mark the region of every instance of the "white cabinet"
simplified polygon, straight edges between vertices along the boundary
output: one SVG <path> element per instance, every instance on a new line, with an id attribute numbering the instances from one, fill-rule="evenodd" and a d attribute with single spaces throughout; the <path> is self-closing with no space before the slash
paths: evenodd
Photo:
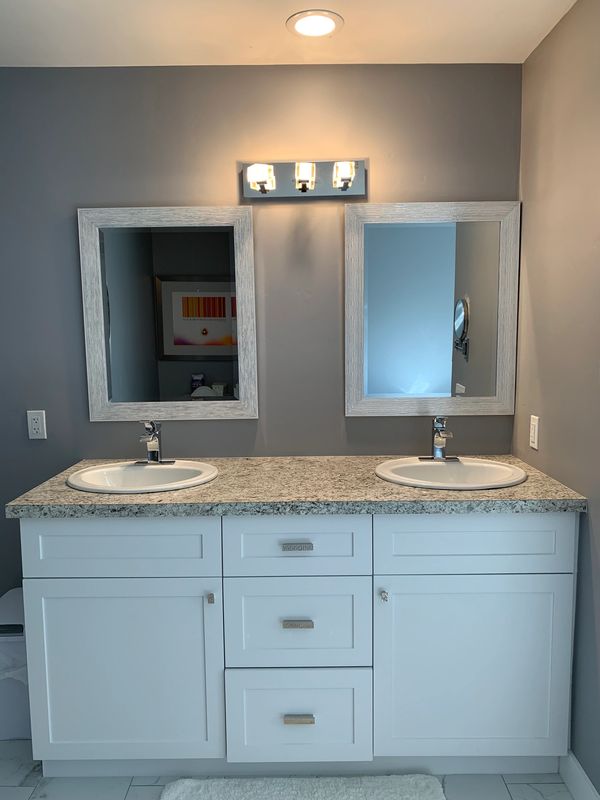
<path id="1" fill-rule="evenodd" d="M 374 751 L 376 756 L 478 756 L 561 755 L 567 753 L 569 708 L 573 597 L 573 576 L 569 574 L 499 575 L 376 576 L 374 587 Z"/>
<path id="2" fill-rule="evenodd" d="M 223 563 L 225 576 L 257 576 L 372 575 L 372 517 L 365 515 L 275 515 L 269 516 L 223 517 Z"/>
<path id="3" fill-rule="evenodd" d="M 224 582 L 225 606 L 225 639 L 226 663 L 228 667 L 372 666 L 372 578 L 364 576 L 332 577 L 314 577 L 262 578 L 226 578 Z"/>
<path id="4" fill-rule="evenodd" d="M 375 515 L 374 520 L 374 574 L 472 574 L 503 573 L 547 573 L 574 572 L 577 538 L 577 513 L 511 513 L 435 514 Z"/>
<path id="5" fill-rule="evenodd" d="M 221 578 L 138 578 L 72 579 L 25 579 L 24 590 L 34 756 L 41 759 L 123 759 L 225 757 L 224 728 L 224 699 Z"/>
<path id="6" fill-rule="evenodd" d="M 367 668 L 349 669 L 331 669 L 228 669 L 226 675 L 228 721 L 227 730 L 228 760 L 233 762 L 362 761 L 372 760 L 372 670 Z"/>
<path id="7" fill-rule="evenodd" d="M 226 758 L 232 762 L 369 760 L 374 756 L 558 756 L 568 751 L 574 572 L 577 537 L 577 514 L 479 514 L 251 516 L 233 517 L 23 520 L 22 527 L 25 610 L 34 756 L 47 761 Z"/>
<path id="8" fill-rule="evenodd" d="M 221 521 L 219 517 L 155 518 L 131 518 L 49 519 L 26 519 L 21 521 L 21 546 L 24 577 L 91 577 L 196 577 L 221 575 Z"/>

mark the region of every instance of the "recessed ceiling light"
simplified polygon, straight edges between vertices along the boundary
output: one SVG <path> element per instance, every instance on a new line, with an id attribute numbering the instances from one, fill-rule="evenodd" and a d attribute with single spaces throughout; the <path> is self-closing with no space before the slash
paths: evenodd
<path id="1" fill-rule="evenodd" d="M 295 13 L 287 19 L 286 25 L 289 30 L 302 36 L 311 37 L 320 37 L 329 36 L 342 27 L 344 23 L 343 18 L 338 14 L 331 11 L 320 9 L 311 9 Z"/>

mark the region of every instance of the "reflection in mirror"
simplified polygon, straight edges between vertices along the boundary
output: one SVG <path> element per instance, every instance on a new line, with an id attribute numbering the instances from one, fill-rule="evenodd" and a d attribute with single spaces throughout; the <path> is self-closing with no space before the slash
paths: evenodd
<path id="1" fill-rule="evenodd" d="M 468 298 L 459 298 L 456 302 L 454 312 L 454 335 L 456 341 L 461 342 L 467 338 L 468 331 L 469 311 L 469 305 Z"/>
<path id="2" fill-rule="evenodd" d="M 365 301 L 366 395 L 374 396 L 450 397 L 455 394 L 475 396 L 494 396 L 495 389 L 500 222 L 464 222 L 426 223 L 367 224 L 364 231 Z M 469 299 L 471 312 L 468 353 L 466 358 L 463 335 L 466 295 Z M 457 317 L 458 310 L 460 334 L 456 333 Z M 460 340 L 460 348 L 455 347 L 455 340 Z"/>
<path id="3" fill-rule="evenodd" d="M 148 208 L 95 208 L 78 210 L 82 285 L 90 420 L 248 419 L 257 417 L 256 350 L 252 210 L 240 207 Z"/>
<path id="4" fill-rule="evenodd" d="M 233 227 L 173 227 L 169 228 L 100 228 L 100 237 L 108 361 L 109 395 L 112 402 L 169 402 L 186 400 L 207 401 L 235 400 L 238 395 L 238 375 L 235 275 L 233 253 Z"/>
<path id="5" fill-rule="evenodd" d="M 513 413 L 518 272 L 519 204 L 514 202 L 478 203 L 355 204 L 346 206 L 346 412 L 349 416 L 366 415 L 508 414 Z"/>

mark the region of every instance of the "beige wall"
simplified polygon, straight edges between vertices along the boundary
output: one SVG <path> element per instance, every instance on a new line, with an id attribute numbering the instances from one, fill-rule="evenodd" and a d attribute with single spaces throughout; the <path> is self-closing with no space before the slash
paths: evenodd
<path id="1" fill-rule="evenodd" d="M 524 64 L 521 188 L 523 203 L 521 307 L 514 449 L 516 454 L 591 498 L 590 514 L 582 529 L 577 616 L 572 749 L 600 791 L 600 44 L 600 0 L 580 0 Z M 529 414 L 540 415 L 539 453 L 528 447 Z"/>

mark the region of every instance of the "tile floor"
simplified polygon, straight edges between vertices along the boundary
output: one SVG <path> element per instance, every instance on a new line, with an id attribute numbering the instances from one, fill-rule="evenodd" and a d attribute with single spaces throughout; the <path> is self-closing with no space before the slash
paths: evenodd
<path id="1" fill-rule="evenodd" d="M 30 743 L 26 741 L 2 741 L 0 745 L 0 800 L 158 800 L 164 784 L 173 779 L 162 777 L 74 778 L 43 778 L 39 763 L 32 761 Z M 558 775 L 539 774 L 530 775 L 449 775 L 442 779 L 447 800 L 574 800 Z"/>

